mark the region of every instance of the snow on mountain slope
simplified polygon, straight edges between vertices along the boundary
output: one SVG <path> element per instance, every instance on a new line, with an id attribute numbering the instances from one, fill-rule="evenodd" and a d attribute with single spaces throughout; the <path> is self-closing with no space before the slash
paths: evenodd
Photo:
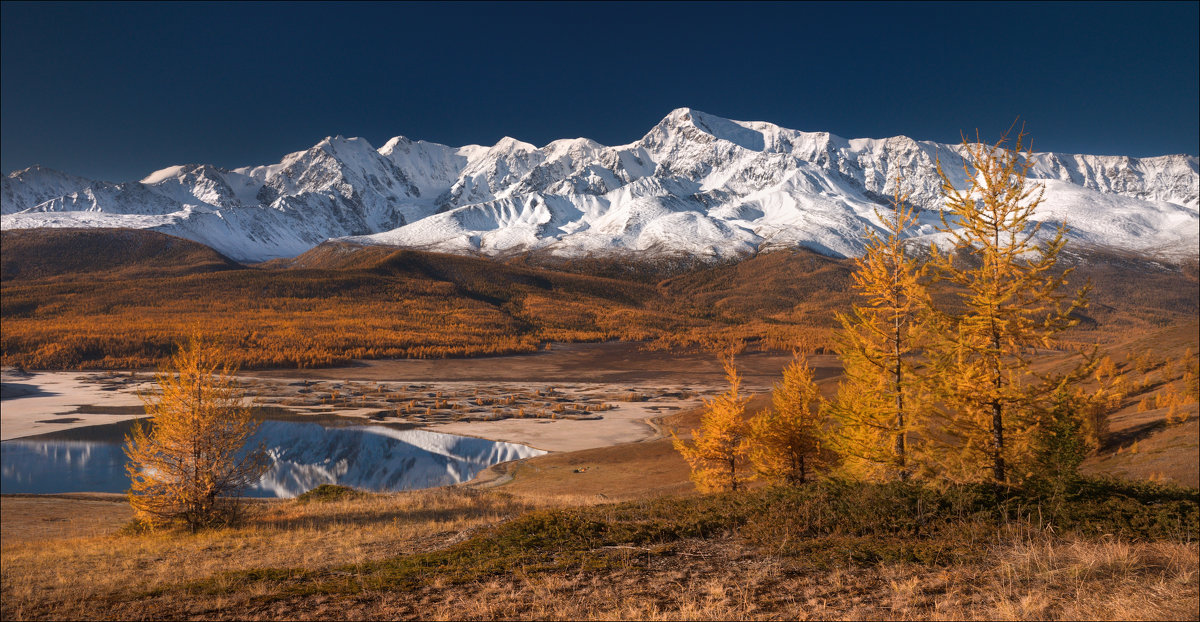
<path id="1" fill-rule="evenodd" d="M 34 166 L 23 170 L 12 172 L 0 181 L 0 213 L 9 214 L 31 208 L 48 200 L 81 190 L 91 184 L 90 180 L 38 166 Z"/>
<path id="2" fill-rule="evenodd" d="M 103 212 L 115 214 L 160 215 L 170 214 L 182 210 L 185 204 L 140 182 L 132 182 L 117 184 L 102 182 L 95 182 L 87 187 L 75 192 L 55 198 L 28 209 L 23 213 L 40 212 L 75 213 L 80 212 Z"/>
<path id="3" fill-rule="evenodd" d="M 557 140 L 541 148 L 507 137 L 492 146 L 453 147 L 396 136 L 378 150 L 360 138 L 329 137 L 309 149 L 284 156 L 281 163 L 231 170 L 205 165 L 170 166 L 131 184 L 94 182 L 43 169 L 27 169 L 4 179 L 3 229 L 48 226 L 124 226 L 155 229 L 203 242 L 232 257 L 248 261 L 295 255 L 329 238 L 466 253 L 496 254 L 536 250 L 566 255 L 597 253 L 681 253 L 704 257 L 728 257 L 774 246 L 802 246 L 837 256 L 860 254 L 867 229 L 878 225 L 875 210 L 890 196 L 899 175 L 913 202 L 926 210 L 917 237 L 932 237 L 942 199 L 935 163 L 940 161 L 957 186 L 965 183 L 960 147 L 899 137 L 849 140 L 824 132 L 802 132 L 763 122 L 739 122 L 684 108 L 671 112 L 636 143 L 609 147 L 584 138 Z M 1072 237 L 1084 243 L 1166 255 L 1195 254 L 1200 240 L 1200 177 L 1195 156 L 1177 155 L 1142 158 L 1039 153 L 1032 175 L 1045 185 L 1045 199 L 1037 218 L 1052 225 L 1066 221 Z"/>

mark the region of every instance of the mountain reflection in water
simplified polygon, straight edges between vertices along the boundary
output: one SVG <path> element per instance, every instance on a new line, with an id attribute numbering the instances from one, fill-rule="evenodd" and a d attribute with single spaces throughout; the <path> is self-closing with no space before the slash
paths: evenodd
<path id="1" fill-rule="evenodd" d="M 322 484 L 339 484 L 372 491 L 392 491 L 443 486 L 467 481 L 484 469 L 497 463 L 540 455 L 546 452 L 522 445 L 418 430 L 403 430 L 380 425 L 328 427 L 317 423 L 265 420 L 249 444 L 263 443 L 273 464 L 261 479 L 242 494 L 259 497 L 293 497 Z M 125 472 L 126 459 L 119 435 L 112 433 L 116 425 L 74 429 L 67 439 L 58 434 L 0 442 L 0 493 L 126 492 L 130 484 Z"/>

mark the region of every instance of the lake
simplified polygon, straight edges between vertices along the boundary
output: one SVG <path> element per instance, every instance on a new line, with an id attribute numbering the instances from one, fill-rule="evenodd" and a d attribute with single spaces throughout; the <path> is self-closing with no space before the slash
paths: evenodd
<path id="1" fill-rule="evenodd" d="M 445 486 L 467 481 L 493 464 L 541 455 L 547 452 L 522 445 L 392 426 L 265 419 L 248 444 L 264 444 L 272 464 L 264 476 L 242 494 L 253 497 L 293 497 L 322 484 L 337 484 L 372 491 L 394 491 Z M 126 492 L 131 484 L 125 472 L 124 437 L 134 422 L 126 421 L 0 442 L 0 493 Z"/>

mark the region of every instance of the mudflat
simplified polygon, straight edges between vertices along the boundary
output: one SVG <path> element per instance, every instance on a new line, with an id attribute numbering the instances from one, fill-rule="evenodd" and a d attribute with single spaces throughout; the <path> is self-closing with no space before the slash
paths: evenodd
<path id="1" fill-rule="evenodd" d="M 145 382 L 132 383 L 120 390 L 98 385 L 87 380 L 95 373 L 67 372 L 40 372 L 21 374 L 5 371 L 3 378 L 5 387 L 4 398 L 0 405 L 0 441 L 79 427 L 115 422 L 144 416 L 137 391 Z"/>
<path id="2" fill-rule="evenodd" d="M 240 373 L 249 397 L 255 405 L 287 409 L 299 415 L 331 415 L 398 420 L 411 411 L 410 423 L 435 431 L 524 444 L 552 452 L 581 450 L 651 439 L 658 435 L 648 419 L 699 405 L 701 398 L 726 389 L 725 373 L 716 355 L 704 351 L 676 352 L 645 350 L 642 344 L 626 342 L 559 344 L 538 353 L 480 358 L 422 360 L 414 359 L 358 361 L 348 366 L 314 369 L 247 370 Z M 151 373 L 75 372 L 39 372 L 17 376 L 7 372 L 2 417 L 3 440 L 107 423 L 144 416 L 137 393 L 151 387 Z M 767 391 L 793 355 L 781 352 L 746 352 L 736 358 L 746 392 Z M 834 377 L 842 371 L 834 355 L 808 356 L 818 380 Z M 519 400 L 507 410 L 521 410 L 520 415 L 499 417 L 487 414 L 502 400 Z M 563 417 L 550 411 L 551 402 L 580 409 L 586 401 L 599 412 L 565 412 Z M 430 402 L 442 402 L 442 397 L 459 401 L 462 411 L 436 406 L 427 417 L 420 414 Z M 10 381 L 20 385 L 20 391 L 8 391 Z M 411 397 L 424 402 L 405 407 Z M 395 399 L 380 398 L 386 392 Z"/>

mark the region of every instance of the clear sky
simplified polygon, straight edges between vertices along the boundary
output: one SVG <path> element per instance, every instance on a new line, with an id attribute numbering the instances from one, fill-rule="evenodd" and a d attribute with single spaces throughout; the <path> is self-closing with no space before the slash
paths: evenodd
<path id="1" fill-rule="evenodd" d="M 286 153 L 307 148 L 328 135 L 362 136 L 378 147 L 395 134 L 449 144 L 491 144 L 506 134 L 540 146 L 554 139 L 584 136 L 608 145 L 637 140 L 672 109 L 685 106 L 733 119 L 770 121 L 789 128 L 855 137 L 907 136 L 955 143 L 963 130 L 994 138 L 1019 115 L 1027 123 L 1037 150 L 1140 156 L 1198 152 L 1200 3 L 1131 4 L 805 3 L 333 4 L 165 3 L 102 4 L 2 3 L 0 134 L 3 172 L 39 164 L 94 178 L 124 181 L 172 164 L 204 162 L 229 167 L 276 162 Z"/>

